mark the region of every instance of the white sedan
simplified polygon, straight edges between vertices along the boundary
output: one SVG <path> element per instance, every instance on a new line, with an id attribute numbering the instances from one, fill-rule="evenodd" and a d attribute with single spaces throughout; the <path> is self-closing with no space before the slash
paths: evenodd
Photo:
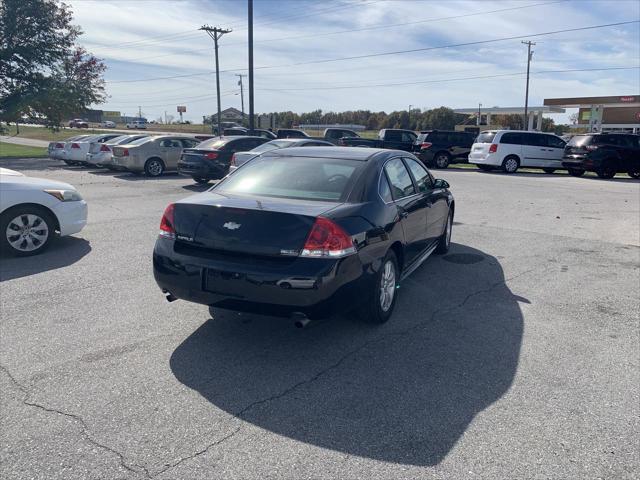
<path id="1" fill-rule="evenodd" d="M 65 183 L 45 179 L 30 177 L 9 169 L 0 168 L 0 226 L 0 251 L 19 256 L 25 256 L 37 254 L 45 250 L 57 232 L 61 237 L 79 232 L 86 225 L 88 208 L 86 203 L 74 187 Z"/>

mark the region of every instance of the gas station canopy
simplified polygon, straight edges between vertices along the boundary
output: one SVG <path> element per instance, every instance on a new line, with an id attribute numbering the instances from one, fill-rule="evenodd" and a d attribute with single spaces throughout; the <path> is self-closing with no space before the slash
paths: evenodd
<path id="1" fill-rule="evenodd" d="M 640 95 L 625 95 L 621 96 L 583 97 L 544 99 L 544 105 L 549 107 L 578 108 L 578 123 L 574 128 L 585 128 L 590 132 L 603 131 L 609 131 L 640 132 Z"/>

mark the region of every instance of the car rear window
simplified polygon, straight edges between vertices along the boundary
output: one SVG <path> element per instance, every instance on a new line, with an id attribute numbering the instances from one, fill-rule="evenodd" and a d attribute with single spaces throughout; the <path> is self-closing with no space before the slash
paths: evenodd
<path id="1" fill-rule="evenodd" d="M 141 145 L 145 143 L 153 140 L 153 137 L 144 137 L 130 142 L 129 145 Z"/>
<path id="2" fill-rule="evenodd" d="M 211 138 L 213 139 L 206 140 L 202 142 L 198 145 L 199 148 L 204 149 L 219 149 L 227 144 L 230 140 L 231 139 L 227 139 Z"/>
<path id="3" fill-rule="evenodd" d="M 582 146 L 591 144 L 591 139 L 592 141 L 593 136 L 589 135 L 576 135 L 569 140 L 568 145 L 569 146 L 581 147 Z"/>
<path id="4" fill-rule="evenodd" d="M 496 135 L 496 132 L 483 132 L 478 135 L 478 136 L 476 140 L 476 143 L 492 143 Z"/>
<path id="5" fill-rule="evenodd" d="M 259 157 L 247 164 L 212 189 L 219 193 L 230 193 L 310 200 L 337 201 L 345 198 L 348 193 L 347 189 L 355 178 L 356 172 L 364 163 L 352 160 L 300 157 L 275 158 L 271 157 Z"/>
<path id="6" fill-rule="evenodd" d="M 251 150 L 251 152 L 256 153 L 262 153 L 276 149 L 287 147 L 291 145 L 291 142 L 287 141 L 277 140 L 273 140 L 275 141 L 270 141 L 256 147 Z"/>

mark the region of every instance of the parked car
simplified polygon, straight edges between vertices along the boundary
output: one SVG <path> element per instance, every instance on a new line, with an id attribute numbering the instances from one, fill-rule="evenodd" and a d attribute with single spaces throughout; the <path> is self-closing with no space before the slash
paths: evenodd
<path id="1" fill-rule="evenodd" d="M 323 135 L 323 139 L 335 145 L 338 145 L 341 138 L 349 137 L 356 138 L 361 138 L 355 131 L 348 129 L 332 127 L 325 129 Z"/>
<path id="2" fill-rule="evenodd" d="M 0 168 L 0 185 L 2 193 L 0 197 L 0 251 L 17 256 L 27 256 L 40 253 L 46 249 L 56 234 L 64 236 L 79 232 L 87 223 L 87 205 L 75 188 L 68 184 L 51 180 L 29 177 L 11 170 Z"/>
<path id="3" fill-rule="evenodd" d="M 228 137 L 215 138 L 201 143 L 195 148 L 185 149 L 182 153 L 178 166 L 178 173 L 185 176 L 192 177 L 196 183 L 206 183 L 213 179 L 218 179 L 224 177 L 229 171 L 232 156 L 237 152 L 242 152 L 250 150 L 269 141 L 263 137 L 243 136 L 230 136 Z"/>
<path id="4" fill-rule="evenodd" d="M 114 128 L 116 127 L 116 123 L 112 121 L 104 121 L 101 123 L 101 127 L 106 128 Z"/>
<path id="5" fill-rule="evenodd" d="M 86 164 L 86 155 L 89 151 L 91 143 L 97 143 L 101 144 L 106 142 L 121 135 L 120 133 L 115 133 L 113 134 L 102 134 L 89 136 L 81 139 L 68 142 L 66 142 L 64 147 L 65 153 L 63 159 L 64 162 L 70 165 L 82 165 Z"/>
<path id="6" fill-rule="evenodd" d="M 620 133 L 591 133 L 573 136 L 565 147 L 562 165 L 567 168 L 570 174 L 574 176 L 581 176 L 586 171 L 593 171 L 601 178 L 613 178 L 616 173 L 626 173 L 633 178 L 640 178 L 640 135 Z"/>
<path id="7" fill-rule="evenodd" d="M 410 152 L 414 150 L 414 145 L 417 137 L 416 133 L 410 130 L 394 129 L 383 129 L 379 131 L 377 139 L 368 139 L 357 137 L 349 137 L 340 139 L 338 143 L 344 146 L 353 146 L 402 150 Z"/>
<path id="8" fill-rule="evenodd" d="M 48 157 L 51 159 L 60 160 L 64 160 L 65 156 L 65 143 L 84 139 L 92 135 L 77 135 L 62 141 L 49 142 L 48 149 Z"/>
<path id="9" fill-rule="evenodd" d="M 71 128 L 88 128 L 89 126 L 88 122 L 82 119 L 77 118 L 72 120 L 68 122 L 68 126 Z"/>
<path id="10" fill-rule="evenodd" d="M 200 143 L 196 138 L 174 135 L 163 135 L 142 138 L 126 144 L 112 147 L 113 154 L 112 159 L 114 169 L 130 171 L 136 173 L 143 173 L 151 177 L 157 177 L 170 170 L 176 170 L 178 161 L 184 148 L 192 148 Z"/>
<path id="11" fill-rule="evenodd" d="M 129 129 L 147 129 L 147 122 L 145 121 L 135 120 L 137 121 L 133 121 L 126 124 L 126 128 Z"/>
<path id="12" fill-rule="evenodd" d="M 566 143 L 559 137 L 552 134 L 529 131 L 501 130 L 489 130 L 480 133 L 477 138 L 468 157 L 469 163 L 475 164 L 481 169 L 487 171 L 494 169 L 501 169 L 507 173 L 515 173 L 520 167 L 529 168 L 540 168 L 547 173 L 552 173 L 557 169 L 562 169 L 562 158 Z"/>
<path id="13" fill-rule="evenodd" d="M 419 267 L 432 252 L 444 253 L 449 249 L 455 206 L 447 181 L 435 180 L 419 160 L 404 151 L 337 147 L 273 149 L 253 160 L 206 192 L 191 196 L 167 207 L 162 218 L 153 256 L 154 279 L 169 300 L 182 299 L 218 308 L 283 316 L 304 315 L 310 319 L 356 310 L 364 322 L 383 323 L 390 318 L 397 300 L 399 282 Z"/>
<path id="14" fill-rule="evenodd" d="M 449 164 L 462 162 L 466 163 L 473 144 L 477 134 L 469 132 L 464 132 L 440 130 L 435 130 L 431 131 L 424 131 L 419 134 L 415 143 L 415 153 L 428 167 L 437 168 L 447 168 Z"/>
<path id="15" fill-rule="evenodd" d="M 113 146 L 126 144 L 139 139 L 148 137 L 148 134 L 140 134 L 130 135 L 124 134 L 102 143 L 98 142 L 91 142 L 88 153 L 86 154 L 85 161 L 86 164 L 113 169 L 112 162 L 112 150 Z"/>
<path id="16" fill-rule="evenodd" d="M 259 155 L 269 151 L 283 148 L 302 147 L 333 146 L 333 144 L 327 141 L 311 139 L 293 139 L 278 139 L 267 142 L 249 151 L 234 153 L 231 159 L 231 163 L 229 171 L 233 171 L 243 164 Z"/>
<path id="17" fill-rule="evenodd" d="M 310 136 L 305 132 L 301 130 L 295 129 L 278 129 L 276 134 L 277 138 L 310 138 Z"/>

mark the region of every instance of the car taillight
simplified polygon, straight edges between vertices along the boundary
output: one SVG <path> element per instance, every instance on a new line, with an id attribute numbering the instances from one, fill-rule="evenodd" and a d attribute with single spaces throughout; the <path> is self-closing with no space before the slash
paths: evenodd
<path id="1" fill-rule="evenodd" d="M 322 217 L 317 217 L 306 240 L 304 247 L 300 255 L 301 257 L 332 258 L 341 257 L 355 253 L 356 250 L 351 237 L 338 225 L 329 219 Z"/>
<path id="2" fill-rule="evenodd" d="M 427 149 L 431 147 L 432 145 L 432 143 L 428 142 L 423 142 L 420 144 L 420 148 L 423 149 Z"/>
<path id="3" fill-rule="evenodd" d="M 498 144 L 491 144 L 491 145 L 489 149 L 489 153 L 496 153 L 498 148 Z"/>
<path id="4" fill-rule="evenodd" d="M 218 153 L 216 152 L 209 152 L 204 155 L 204 158 L 211 160 L 215 159 L 218 157 Z"/>
<path id="5" fill-rule="evenodd" d="M 60 143 L 56 143 L 55 148 L 64 148 L 64 144 Z"/>
<path id="6" fill-rule="evenodd" d="M 128 149 L 124 149 L 122 153 L 124 157 L 125 156 L 129 156 L 129 151 Z"/>
<path id="7" fill-rule="evenodd" d="M 231 158 L 230 165 L 235 166 L 236 166 L 236 157 L 235 153 L 234 153 Z"/>
<path id="8" fill-rule="evenodd" d="M 71 148 L 74 149 L 78 149 L 80 148 L 78 144 L 76 143 L 72 143 Z"/>
<path id="9" fill-rule="evenodd" d="M 175 239 L 174 214 L 174 204 L 169 204 L 166 208 L 164 212 L 163 216 L 161 220 L 160 227 L 159 236 L 172 239 Z"/>
<path id="10" fill-rule="evenodd" d="M 103 144 L 102 144 L 100 148 L 100 151 L 105 152 L 109 152 L 110 150 L 110 149 L 107 145 Z"/>

